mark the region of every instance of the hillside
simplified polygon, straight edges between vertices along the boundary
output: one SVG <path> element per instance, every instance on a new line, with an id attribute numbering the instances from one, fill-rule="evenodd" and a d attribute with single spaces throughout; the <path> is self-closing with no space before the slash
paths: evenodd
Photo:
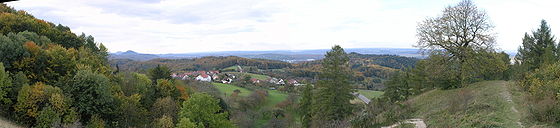
<path id="1" fill-rule="evenodd" d="M 524 93 L 512 86 L 513 82 L 501 81 L 487 81 L 483 82 L 475 83 L 467 87 L 458 89 L 448 90 L 433 90 L 412 98 L 407 101 L 411 106 L 414 111 L 413 118 L 422 118 L 429 127 L 507 127 L 511 128 L 518 127 L 529 127 L 537 125 L 526 120 L 527 113 L 527 108 L 524 99 Z"/>
<path id="2" fill-rule="evenodd" d="M 118 64 L 120 70 L 125 71 L 142 71 L 147 69 L 156 67 L 158 65 L 166 65 L 174 71 L 187 71 L 210 70 L 218 70 L 229 67 L 237 65 L 248 66 L 252 66 L 256 67 L 260 69 L 276 69 L 283 68 L 291 66 L 291 64 L 286 62 L 277 61 L 271 60 L 255 59 L 251 59 L 233 56 L 221 57 L 210 56 L 208 57 L 197 58 L 187 59 L 155 59 L 147 61 L 136 61 L 129 59 L 114 59 L 110 60 L 111 65 L 115 68 Z"/>

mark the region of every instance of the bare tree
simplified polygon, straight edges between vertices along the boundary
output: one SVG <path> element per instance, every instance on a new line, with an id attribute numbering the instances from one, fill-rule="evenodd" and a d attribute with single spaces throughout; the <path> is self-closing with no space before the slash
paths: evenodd
<path id="1" fill-rule="evenodd" d="M 447 54 L 449 56 L 448 61 L 459 64 L 458 68 L 459 72 L 458 76 L 462 86 L 464 83 L 465 75 L 463 72 L 468 57 L 477 53 L 477 51 L 486 50 L 493 50 L 494 40 L 495 33 L 492 32 L 494 27 L 489 21 L 487 14 L 483 11 L 478 9 L 472 1 L 468 0 L 462 0 L 459 4 L 445 8 L 442 15 L 437 17 L 429 18 L 418 24 L 417 29 L 417 33 L 418 41 L 415 47 L 419 47 L 423 53 L 433 53 L 435 52 Z"/>

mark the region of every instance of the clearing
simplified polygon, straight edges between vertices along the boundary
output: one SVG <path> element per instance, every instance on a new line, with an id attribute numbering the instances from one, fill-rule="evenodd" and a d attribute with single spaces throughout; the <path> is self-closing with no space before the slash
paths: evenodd
<path id="1" fill-rule="evenodd" d="M 366 90 L 357 90 L 357 92 L 363 95 L 369 99 L 380 97 L 382 95 L 383 95 L 384 92 L 380 91 Z"/>
<path id="2" fill-rule="evenodd" d="M 219 83 L 212 83 L 220 92 L 226 96 L 231 96 L 232 92 L 237 89 L 241 91 L 242 92 L 238 95 L 245 97 L 250 95 L 250 94 L 254 92 L 245 88 L 239 87 L 234 85 Z M 275 90 L 267 90 L 269 94 L 267 98 L 265 105 L 266 108 L 270 108 L 274 107 L 277 104 L 287 99 L 288 95 L 287 93 L 282 92 Z"/>
<path id="3" fill-rule="evenodd" d="M 235 89 L 240 90 L 241 93 L 238 94 L 241 96 L 248 96 L 254 91 L 249 90 L 245 88 L 240 87 L 228 84 L 218 83 L 212 83 L 220 92 L 226 96 L 231 96 L 231 95 Z"/>
<path id="4" fill-rule="evenodd" d="M 264 80 L 260 82 L 264 82 L 270 78 L 271 78 L 271 77 L 264 75 L 251 73 L 243 72 L 226 72 L 224 73 L 228 73 L 236 75 L 237 77 L 241 77 L 245 75 L 247 75 L 251 76 L 251 78 L 259 79 L 260 80 Z"/>

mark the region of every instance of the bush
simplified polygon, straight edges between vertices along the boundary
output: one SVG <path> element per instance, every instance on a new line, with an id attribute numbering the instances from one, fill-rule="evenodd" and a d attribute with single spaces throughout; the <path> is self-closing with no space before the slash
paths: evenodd
<path id="1" fill-rule="evenodd" d="M 468 106 L 470 103 L 470 102 L 474 97 L 471 90 L 465 89 L 463 89 L 461 90 L 455 94 L 456 96 L 451 97 L 449 101 L 449 111 L 453 113 L 467 110 Z"/>
<path id="2" fill-rule="evenodd" d="M 533 103 L 529 106 L 529 110 L 532 118 L 538 121 L 548 122 L 552 122 L 556 123 L 560 122 L 560 98 L 559 100 L 560 92 L 560 62 L 555 64 L 544 66 L 537 69 L 532 72 L 528 73 L 519 81 L 519 85 L 524 89 L 530 93 L 531 100 Z"/>
<path id="3" fill-rule="evenodd" d="M 528 108 L 530 113 L 531 113 L 530 117 L 534 120 L 536 120 L 546 122 L 560 122 L 560 108 L 557 106 L 560 106 L 559 102 L 553 98 L 551 97 L 547 97 L 542 100 L 534 101 Z"/>
<path id="4" fill-rule="evenodd" d="M 406 119 L 410 118 L 411 114 L 415 112 L 410 108 L 410 104 L 408 102 L 400 103 L 396 103 L 390 102 L 385 98 L 372 99 L 372 100 L 365 108 L 364 112 L 360 113 L 351 120 L 352 127 L 378 127 L 387 126 Z"/>

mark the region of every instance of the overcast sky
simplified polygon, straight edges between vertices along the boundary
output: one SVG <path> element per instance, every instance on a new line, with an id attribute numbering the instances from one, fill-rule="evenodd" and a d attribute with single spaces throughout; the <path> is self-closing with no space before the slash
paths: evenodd
<path id="1" fill-rule="evenodd" d="M 97 42 L 103 43 L 111 52 L 131 50 L 144 53 L 183 53 L 217 51 L 296 50 L 309 49 L 329 49 L 333 44 L 338 44 L 345 48 L 412 48 L 416 41 L 416 24 L 426 18 L 438 16 L 445 7 L 456 4 L 460 0 L 21 0 L 7 3 L 12 7 L 29 12 L 38 18 L 68 26 L 76 33 L 84 33 L 94 36 Z M 541 19 L 547 20 L 555 35 L 560 35 L 560 2 L 556 0 L 473 0 L 478 7 L 488 13 L 497 33 L 497 47 L 502 50 L 515 50 L 520 44 L 524 33 L 532 31 L 538 27 Z"/>

